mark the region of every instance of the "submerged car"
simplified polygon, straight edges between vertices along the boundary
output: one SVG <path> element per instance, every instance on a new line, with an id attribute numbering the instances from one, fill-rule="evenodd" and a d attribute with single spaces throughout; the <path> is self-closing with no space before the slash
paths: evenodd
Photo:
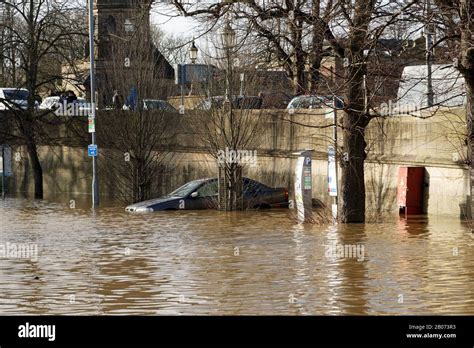
<path id="1" fill-rule="evenodd" d="M 217 209 L 218 183 L 217 178 L 195 180 L 187 183 L 169 194 L 162 197 L 133 204 L 126 207 L 126 211 L 131 212 L 150 212 L 162 210 L 186 210 L 213 209 Z M 288 207 L 288 192 L 286 188 L 273 188 L 251 179 L 247 178 L 243 178 L 243 202 L 244 208 L 249 209 L 279 207 Z"/>

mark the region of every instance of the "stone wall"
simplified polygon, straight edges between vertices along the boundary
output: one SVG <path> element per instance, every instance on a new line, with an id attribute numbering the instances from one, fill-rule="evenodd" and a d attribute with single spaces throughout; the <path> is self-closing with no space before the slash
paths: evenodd
<path id="1" fill-rule="evenodd" d="M 399 166 L 422 166 L 426 168 L 426 209 L 428 214 L 460 215 L 468 190 L 468 168 L 464 163 L 466 156 L 464 112 L 460 109 L 446 109 L 437 111 L 435 116 L 424 119 L 429 114 L 422 113 L 419 117 L 401 116 L 372 120 L 366 134 L 368 154 L 365 171 L 368 215 L 374 212 L 393 212 L 397 211 L 396 196 Z M 293 170 L 295 163 L 294 150 L 315 149 L 313 160 L 313 196 L 330 205 L 331 199 L 327 193 L 327 146 L 332 144 L 333 129 L 321 110 L 308 110 L 302 113 L 290 114 L 285 111 L 255 111 L 254 117 L 265 117 L 265 126 L 260 135 L 256 147 L 258 162 L 256 166 L 244 168 L 244 174 L 269 185 L 289 187 L 291 193 L 293 184 Z M 78 134 L 77 129 L 86 130 L 86 120 L 75 120 L 74 124 L 55 131 L 65 139 L 64 143 L 41 147 L 40 155 L 44 171 L 45 193 L 70 196 L 86 195 L 90 192 L 91 170 L 91 160 L 87 156 L 88 133 Z M 188 181 L 199 178 L 216 176 L 217 170 L 215 161 L 206 150 L 201 133 L 189 125 L 197 118 L 190 112 L 183 116 L 173 114 L 168 122 L 174 122 L 175 136 L 167 140 L 157 151 L 166 151 L 169 155 L 157 180 L 156 196 L 166 193 Z M 21 147 L 16 147 L 21 156 L 19 161 L 14 161 L 15 176 L 9 179 L 10 192 L 31 192 L 33 187 L 26 154 Z M 118 115 L 99 116 L 97 125 L 99 145 L 108 143 L 106 138 L 115 136 L 106 131 L 108 122 L 114 122 Z M 101 194 L 105 197 L 113 194 L 113 186 L 102 174 L 101 179 Z M 122 121 L 127 118 L 126 113 L 120 116 Z M 344 149 L 340 149 L 339 155 L 343 155 Z M 99 157 L 99 165 L 104 163 Z"/>

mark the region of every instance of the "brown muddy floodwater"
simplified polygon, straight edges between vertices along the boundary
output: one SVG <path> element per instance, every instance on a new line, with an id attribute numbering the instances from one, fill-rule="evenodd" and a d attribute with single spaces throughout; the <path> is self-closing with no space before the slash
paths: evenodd
<path id="1" fill-rule="evenodd" d="M 285 210 L 230 213 L 211 211 L 178 211 L 139 215 L 127 214 L 122 207 L 100 208 L 94 213 L 87 209 L 69 209 L 69 203 L 41 203 L 19 199 L 8 199 L 0 203 L 0 253 L 0 304 L 0 315 L 17 314 L 128 314 L 265 315 L 448 314 L 474 315 L 474 239 L 468 228 L 455 218 L 417 218 L 404 220 L 394 217 L 384 223 L 338 226 L 300 226 L 289 220 Z M 22 244 L 38 248 L 36 257 L 23 258 L 8 251 L 9 246 Z M 344 246 L 355 246 L 352 256 Z"/>

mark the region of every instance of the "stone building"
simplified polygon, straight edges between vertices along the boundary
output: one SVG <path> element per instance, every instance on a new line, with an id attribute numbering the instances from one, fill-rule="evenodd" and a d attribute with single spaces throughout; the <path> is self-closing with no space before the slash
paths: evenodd
<path id="1" fill-rule="evenodd" d="M 151 0 L 94 0 L 95 46 L 97 97 L 97 101 L 100 107 L 107 106 L 111 103 L 113 92 L 116 88 L 125 99 L 131 89 L 136 88 L 146 77 L 148 85 L 153 81 L 153 86 L 141 97 L 153 99 L 165 99 L 174 81 L 174 69 L 165 58 L 152 43 L 150 29 L 150 16 Z M 62 88 L 85 92 L 86 98 L 90 99 L 89 50 L 86 46 L 85 53 L 85 60 L 83 64 L 78 64 L 72 72 L 70 67 L 63 67 L 63 74 L 69 77 L 67 81 L 81 81 L 82 75 L 82 83 L 71 84 L 66 82 Z M 77 76 L 76 80 L 71 78 L 71 74 Z M 77 72 L 77 66 L 82 68 Z"/>

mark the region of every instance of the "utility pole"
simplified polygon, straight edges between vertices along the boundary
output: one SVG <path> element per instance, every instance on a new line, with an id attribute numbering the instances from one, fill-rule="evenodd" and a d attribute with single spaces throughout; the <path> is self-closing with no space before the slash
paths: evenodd
<path id="1" fill-rule="evenodd" d="M 430 107 L 434 105 L 434 98 L 432 80 L 432 58 L 433 44 L 431 20 L 432 13 L 431 8 L 431 0 L 426 0 L 426 22 L 424 30 L 425 30 L 426 54 L 427 78 L 427 106 Z"/>
<path id="2" fill-rule="evenodd" d="M 0 144 L 1 148 L 2 167 L 2 175 L 1 179 L 2 191 L 2 200 L 6 199 L 5 198 L 5 155 L 4 146 Z"/>
<path id="3" fill-rule="evenodd" d="M 93 0 L 88 0 L 89 22 L 89 39 L 90 73 L 91 107 L 92 105 L 91 118 L 95 129 L 96 108 L 96 95 L 95 62 L 94 39 L 94 26 L 95 28 L 93 9 Z M 93 172 L 92 181 L 92 208 L 93 208 L 99 205 L 99 190 L 97 168 L 97 152 L 92 157 Z M 94 129 L 91 134 L 92 147 L 96 146 L 96 134 Z"/>

